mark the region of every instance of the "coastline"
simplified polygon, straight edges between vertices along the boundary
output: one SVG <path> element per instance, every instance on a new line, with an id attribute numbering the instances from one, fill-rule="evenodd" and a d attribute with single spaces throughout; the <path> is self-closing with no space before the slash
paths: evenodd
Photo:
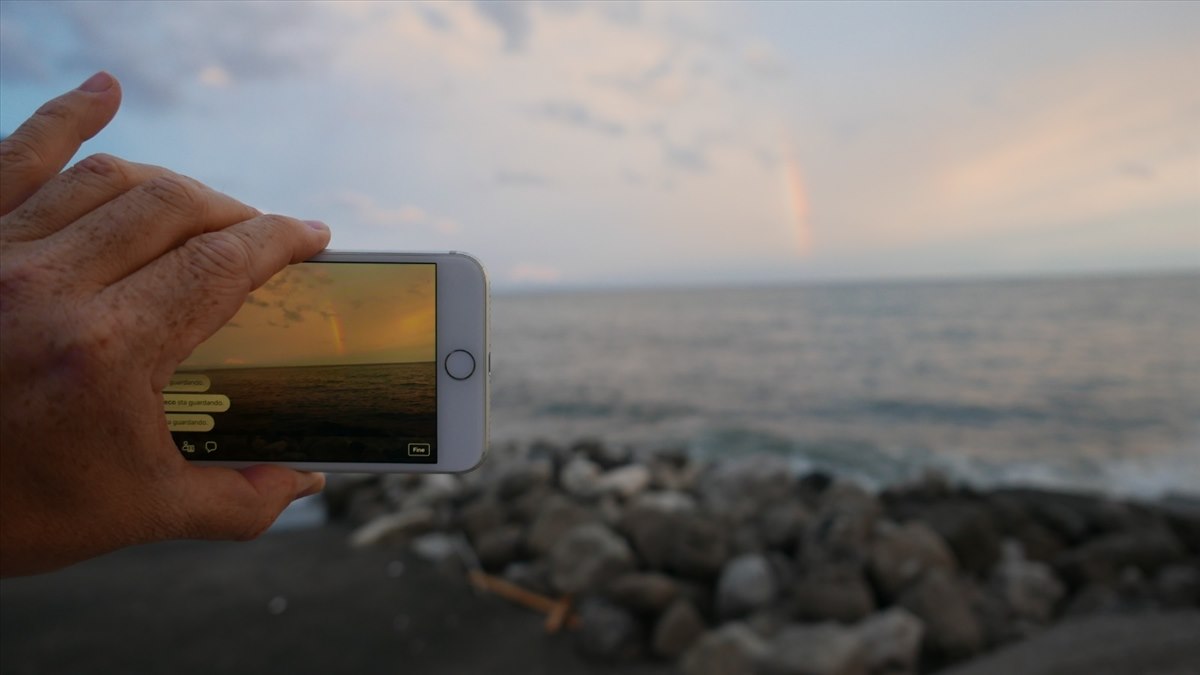
<path id="1" fill-rule="evenodd" d="M 1200 511 L 1192 500 L 1156 505 L 1030 489 L 970 490 L 935 477 L 872 494 L 832 475 L 791 473 L 777 457 L 755 457 L 702 465 L 677 452 L 637 457 L 597 442 L 499 449 L 478 472 L 462 476 L 332 475 L 324 500 L 333 519 L 312 527 L 316 499 L 307 503 L 307 521 L 292 521 L 249 543 L 173 542 L 124 550 L 53 574 L 1 582 L 2 673 L 205 672 L 635 673 L 640 674 L 833 673 L 848 675 L 941 672 L 981 675 L 1004 673 L 1180 673 L 1200 663 L 1200 646 L 1190 639 L 1200 624 Z M 553 633 L 546 614 L 509 599 L 529 596 L 479 588 L 480 571 L 540 598 L 572 601 Z"/>

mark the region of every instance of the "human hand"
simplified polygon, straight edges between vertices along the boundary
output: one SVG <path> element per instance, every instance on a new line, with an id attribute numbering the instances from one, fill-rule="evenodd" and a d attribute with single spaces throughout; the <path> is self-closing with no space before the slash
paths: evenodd
<path id="1" fill-rule="evenodd" d="M 286 265 L 308 259 L 326 246 L 331 234 L 323 224 L 264 214 L 195 181 L 162 168 L 96 154 L 59 173 L 83 142 L 100 131 L 114 116 L 122 98 L 118 82 L 101 72 L 76 89 L 48 102 L 0 145 L 0 502 L 0 577 L 46 571 L 129 545 L 172 538 L 249 539 L 264 531 L 293 499 L 320 491 L 325 477 L 269 465 L 240 470 L 198 466 L 183 460 L 168 431 L 161 392 L 181 360 L 234 315 L 249 293 Z"/>

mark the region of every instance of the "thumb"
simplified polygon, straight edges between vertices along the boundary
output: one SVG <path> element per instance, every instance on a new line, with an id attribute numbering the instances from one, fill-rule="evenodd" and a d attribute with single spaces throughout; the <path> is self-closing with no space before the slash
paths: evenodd
<path id="1" fill-rule="evenodd" d="M 252 540 L 266 530 L 293 500 L 319 492 L 325 486 L 324 474 L 301 472 L 275 465 L 258 465 L 241 470 L 213 467 L 191 467 L 180 506 L 187 512 L 186 536 L 193 538 Z"/>
<path id="2" fill-rule="evenodd" d="M 116 114 L 121 98 L 121 88 L 114 77 L 102 71 L 94 75 L 75 89 L 45 103 L 10 136 L 0 142 L 0 216 L 10 212 L 61 171 L 83 143 L 103 129 Z"/>

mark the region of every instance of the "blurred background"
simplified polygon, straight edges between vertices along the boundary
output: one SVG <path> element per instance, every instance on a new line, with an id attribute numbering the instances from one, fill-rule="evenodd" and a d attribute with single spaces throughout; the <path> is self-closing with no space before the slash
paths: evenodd
<path id="1" fill-rule="evenodd" d="M 0 2 L 0 135 L 9 133 L 41 103 L 103 68 L 120 78 L 126 96 L 119 116 L 83 152 L 106 152 L 186 173 L 259 208 L 329 222 L 337 250 L 469 250 L 487 265 L 494 286 L 492 448 L 517 452 L 539 440 L 563 449 L 583 439 L 640 452 L 675 450 L 702 460 L 774 454 L 799 472 L 822 470 L 875 491 L 914 480 L 930 471 L 975 487 L 1032 486 L 1151 501 L 1200 495 L 1200 4 L 1176 2 L 831 3 L 545 2 L 32 3 Z"/>
<path id="2" fill-rule="evenodd" d="M 126 103 L 114 123 L 86 147 L 184 172 L 260 208 L 330 222 L 334 249 L 471 251 L 489 266 L 495 293 L 494 439 L 499 443 L 601 437 L 642 447 L 681 446 L 704 455 L 766 450 L 887 484 L 930 465 L 974 482 L 1031 482 L 1152 495 L 1200 486 L 1200 187 L 1199 9 L 1192 3 L 649 3 L 630 2 L 326 3 L 4 3 L 0 11 L 0 133 L 8 133 L 43 101 L 104 67 L 122 79 Z"/>

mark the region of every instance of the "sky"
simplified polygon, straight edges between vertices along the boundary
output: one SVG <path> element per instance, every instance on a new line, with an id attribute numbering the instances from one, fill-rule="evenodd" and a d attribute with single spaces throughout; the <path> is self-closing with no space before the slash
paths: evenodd
<path id="1" fill-rule="evenodd" d="M 310 365 L 429 362 L 435 360 L 436 335 L 435 304 L 436 267 L 432 264 L 370 264 L 314 263 L 290 267 L 253 292 L 233 320 L 195 349 L 183 366 L 186 370 L 219 367 L 305 366 Z"/>
<path id="2" fill-rule="evenodd" d="M 464 250 L 482 259 L 496 288 L 767 283 L 820 280 L 1081 274 L 1200 270 L 1200 3 L 780 3 L 492 2 L 428 3 L 26 3 L 6 0 L 0 4 L 0 132 L 9 133 L 42 102 L 104 68 L 121 78 L 126 98 L 117 120 L 84 148 L 179 170 L 261 209 L 328 221 L 334 232 L 332 248 L 346 250 Z"/>

